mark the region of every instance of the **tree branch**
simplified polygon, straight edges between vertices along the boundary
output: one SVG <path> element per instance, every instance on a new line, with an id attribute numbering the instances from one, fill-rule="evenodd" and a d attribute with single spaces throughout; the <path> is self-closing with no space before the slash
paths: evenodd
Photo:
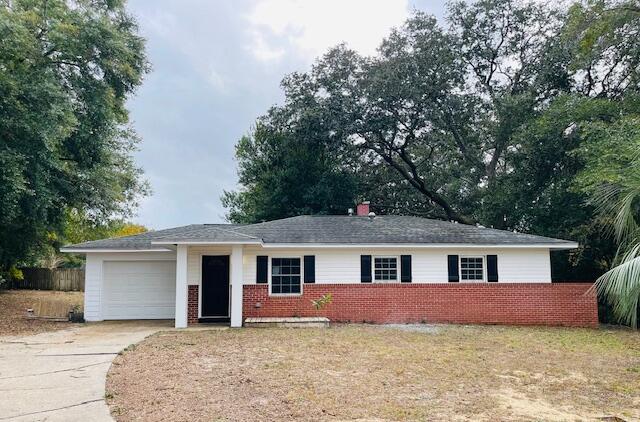
<path id="1" fill-rule="evenodd" d="M 367 142 L 361 146 L 375 152 L 388 164 L 392 167 L 406 180 L 433 203 L 441 207 L 449 220 L 453 220 L 465 224 L 475 224 L 476 222 L 473 218 L 457 213 L 444 197 L 436 192 L 429 189 L 419 175 L 416 166 L 404 152 L 401 154 L 397 152 L 399 156 L 411 169 L 411 173 L 403 166 L 393 159 L 391 147 L 388 152 L 378 146 L 373 142 Z M 365 140 L 367 137 L 362 135 Z"/>

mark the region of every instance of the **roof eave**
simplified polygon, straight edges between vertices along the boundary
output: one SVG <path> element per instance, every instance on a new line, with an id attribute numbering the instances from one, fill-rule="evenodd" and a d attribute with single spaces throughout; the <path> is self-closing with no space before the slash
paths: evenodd
<path id="1" fill-rule="evenodd" d="M 179 241 L 173 240 L 165 240 L 161 241 L 152 241 L 151 244 L 158 245 L 261 245 L 263 244 L 260 240 L 252 241 L 187 241 L 183 240 Z"/>
<path id="2" fill-rule="evenodd" d="M 64 247 L 60 249 L 60 252 L 67 253 L 109 253 L 132 252 L 174 252 L 174 248 L 148 248 L 144 249 L 122 248 L 86 248 L 76 247 L 64 248 Z"/>
<path id="3" fill-rule="evenodd" d="M 579 248 L 579 243 L 577 242 L 570 242 L 565 245 L 558 245 L 550 247 L 551 250 L 566 250 Z"/>
<path id="4" fill-rule="evenodd" d="M 66 253 L 106 253 L 129 252 L 174 252 L 177 245 L 215 246 L 220 245 L 260 245 L 265 248 L 317 248 L 321 249 L 326 248 L 407 248 L 430 249 L 452 249 L 459 248 L 482 249 L 537 249 L 566 250 L 578 248 L 580 244 L 576 242 L 536 244 L 481 244 L 459 243 L 444 244 L 432 243 L 378 243 L 374 244 L 368 243 L 356 243 L 352 244 L 338 243 L 265 243 L 258 241 L 229 241 L 223 242 L 201 241 L 151 241 L 152 245 L 162 245 L 164 248 L 147 248 L 143 249 L 121 248 L 85 248 L 77 247 L 61 248 L 60 251 Z"/>

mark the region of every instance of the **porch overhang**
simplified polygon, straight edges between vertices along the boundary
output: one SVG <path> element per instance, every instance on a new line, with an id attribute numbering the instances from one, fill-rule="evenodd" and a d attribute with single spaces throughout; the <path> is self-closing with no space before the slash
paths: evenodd
<path id="1" fill-rule="evenodd" d="M 243 267 L 244 245 L 255 244 L 251 242 L 184 242 L 174 244 L 176 248 L 176 283 L 175 328 L 186 328 L 189 323 L 189 285 L 189 247 L 194 246 L 227 246 L 221 254 L 218 249 L 212 250 L 211 255 L 229 255 L 229 282 L 230 288 L 229 317 L 231 327 L 242 327 L 243 285 Z M 195 303 L 198 307 L 195 312 L 199 313 L 202 303 L 197 298 L 197 294 L 202 294 L 203 284 L 203 278 L 201 273 L 198 285 L 191 282 L 192 287 L 197 287 Z"/>

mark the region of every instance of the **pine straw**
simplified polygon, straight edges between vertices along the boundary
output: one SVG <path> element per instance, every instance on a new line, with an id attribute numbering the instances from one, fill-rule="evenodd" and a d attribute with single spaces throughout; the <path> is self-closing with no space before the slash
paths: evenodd
<path id="1" fill-rule="evenodd" d="M 39 307 L 50 308 L 59 308 L 64 307 L 69 309 L 74 305 L 83 305 L 83 292 L 69 292 L 26 290 L 12 290 L 4 291 L 0 290 L 0 336 L 21 335 L 27 335 L 68 328 L 72 325 L 68 322 L 60 322 L 37 319 L 31 319 L 27 318 L 27 309 Z"/>
<path id="2" fill-rule="evenodd" d="M 111 368 L 107 383 L 107 397 L 113 416 L 119 421 L 140 420 L 189 421 L 308 420 L 572 420 L 616 415 L 625 418 L 640 417 L 640 333 L 622 330 L 606 330 L 480 326 L 442 326 L 434 333 L 412 332 L 375 326 L 343 325 L 325 329 L 253 329 L 189 332 L 167 332 L 154 335 L 118 357 Z"/>

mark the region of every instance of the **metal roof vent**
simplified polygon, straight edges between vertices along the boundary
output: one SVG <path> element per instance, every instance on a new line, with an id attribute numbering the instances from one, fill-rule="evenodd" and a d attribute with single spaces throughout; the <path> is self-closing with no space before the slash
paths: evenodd
<path id="1" fill-rule="evenodd" d="M 369 219 L 372 220 L 376 217 L 376 214 L 373 212 L 369 212 L 368 215 Z"/>

